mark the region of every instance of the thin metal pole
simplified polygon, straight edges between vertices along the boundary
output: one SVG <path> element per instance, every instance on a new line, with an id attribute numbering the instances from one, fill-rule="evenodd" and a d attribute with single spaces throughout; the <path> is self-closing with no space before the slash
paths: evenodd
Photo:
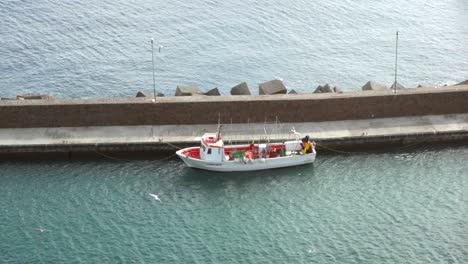
<path id="1" fill-rule="evenodd" d="M 397 68 L 398 52 L 398 37 L 399 33 L 397 30 L 396 35 L 396 41 L 395 62 L 395 73 L 394 88 L 394 92 L 396 95 L 397 89 Z"/>
<path id="2" fill-rule="evenodd" d="M 153 85 L 154 99 L 156 103 L 156 91 L 155 80 L 155 76 L 154 59 L 154 41 L 152 37 L 151 39 L 152 56 L 152 64 L 153 80 Z"/>

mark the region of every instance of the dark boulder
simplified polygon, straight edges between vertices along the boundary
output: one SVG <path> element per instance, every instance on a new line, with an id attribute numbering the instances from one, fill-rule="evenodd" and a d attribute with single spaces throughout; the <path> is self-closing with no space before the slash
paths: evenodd
<path id="1" fill-rule="evenodd" d="M 459 83 L 455 84 L 456 85 L 468 85 L 468 80 L 464 80 L 466 81 L 463 81 Z"/>
<path id="2" fill-rule="evenodd" d="M 190 86 L 177 86 L 175 96 L 186 96 L 199 95 L 203 95 L 203 92 L 198 88 Z"/>
<path id="3" fill-rule="evenodd" d="M 335 86 L 336 87 L 333 87 L 334 92 L 337 93 L 343 93 L 343 91 L 339 88 Z"/>
<path id="4" fill-rule="evenodd" d="M 136 95 L 136 97 L 152 97 L 148 92 L 142 91 L 138 91 Z"/>
<path id="5" fill-rule="evenodd" d="M 251 95 L 251 93 L 246 82 L 243 82 L 231 88 L 231 95 Z"/>
<path id="6" fill-rule="evenodd" d="M 155 95 L 158 97 L 163 97 L 166 96 L 162 93 L 159 92 Z"/>
<path id="7" fill-rule="evenodd" d="M 293 89 L 289 91 L 288 94 L 299 94 Z"/>
<path id="8" fill-rule="evenodd" d="M 362 88 L 363 91 L 383 90 L 387 90 L 388 88 L 386 86 L 376 82 L 372 81 L 368 81 Z"/>
<path id="9" fill-rule="evenodd" d="M 323 87 L 324 86 L 321 85 L 317 86 L 317 87 L 314 91 L 313 93 L 322 93 L 323 91 Z"/>
<path id="10" fill-rule="evenodd" d="M 390 88 L 391 90 L 395 90 L 395 86 L 396 86 L 396 90 L 400 90 L 405 89 L 405 87 L 399 83 L 398 82 L 394 82 Z"/>
<path id="11" fill-rule="evenodd" d="M 287 90 L 282 81 L 278 80 L 275 79 L 261 84 L 259 84 L 259 94 L 262 95 L 267 95 L 282 94 L 286 94 L 287 92 Z"/>
<path id="12" fill-rule="evenodd" d="M 218 89 L 219 88 L 214 88 L 205 93 L 204 94 L 208 96 L 219 96 L 221 95 Z"/>
<path id="13" fill-rule="evenodd" d="M 336 88 L 331 86 L 328 84 L 323 85 L 325 86 L 319 85 L 314 92 L 315 93 L 333 93 L 335 92 L 334 88 Z"/>

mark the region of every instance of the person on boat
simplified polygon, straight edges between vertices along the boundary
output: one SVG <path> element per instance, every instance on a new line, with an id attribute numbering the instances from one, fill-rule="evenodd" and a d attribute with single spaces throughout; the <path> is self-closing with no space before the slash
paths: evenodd
<path id="1" fill-rule="evenodd" d="M 302 147 L 301 153 L 304 154 L 312 153 L 312 147 L 311 143 L 309 139 L 309 137 L 307 134 L 301 141 L 301 149 Z"/>
<path id="2" fill-rule="evenodd" d="M 253 140 L 252 142 L 249 146 L 249 150 L 253 150 L 255 146 Z"/>

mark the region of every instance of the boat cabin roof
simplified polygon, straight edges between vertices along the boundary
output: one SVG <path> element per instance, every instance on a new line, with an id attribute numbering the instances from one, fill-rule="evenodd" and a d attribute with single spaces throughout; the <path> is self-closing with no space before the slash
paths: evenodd
<path id="1" fill-rule="evenodd" d="M 219 138 L 217 133 L 205 133 L 202 137 L 201 141 L 203 142 L 201 143 L 208 147 L 219 148 L 225 147 L 220 135 Z"/>

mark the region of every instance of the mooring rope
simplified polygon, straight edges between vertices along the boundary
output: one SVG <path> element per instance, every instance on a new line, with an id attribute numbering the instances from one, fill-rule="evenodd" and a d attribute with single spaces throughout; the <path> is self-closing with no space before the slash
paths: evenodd
<path id="1" fill-rule="evenodd" d="M 96 143 L 94 148 L 93 151 L 97 154 L 109 159 L 120 161 L 134 161 L 136 160 L 118 158 L 107 155 L 98 151 L 98 143 Z M 167 160 L 175 156 L 177 154 L 175 153 L 161 159 L 155 159 L 158 161 L 162 161 Z M 181 148 L 175 145 L 168 142 L 162 142 L 172 147 L 177 149 L 181 149 Z"/>
<path id="2" fill-rule="evenodd" d="M 182 149 L 182 148 L 168 142 L 163 142 L 165 141 L 161 142 L 164 143 L 179 150 Z"/>
<path id="3" fill-rule="evenodd" d="M 338 153 L 343 154 L 366 154 L 369 152 L 355 151 L 350 151 L 338 150 L 327 146 L 321 143 L 314 143 L 321 148 L 327 149 L 327 150 Z M 124 161 L 135 161 L 133 160 L 127 159 L 123 159 L 110 156 L 103 153 L 99 152 L 95 149 L 94 152 L 102 156 L 113 160 Z M 404 149 L 421 144 L 423 143 L 421 142 L 418 142 L 410 144 L 404 146 L 392 148 L 392 150 L 399 150 Z M 177 155 L 175 153 L 161 159 L 157 159 L 157 161 L 164 161 L 170 159 L 175 156 Z M 168 142 L 161 142 L 176 149 L 182 149 L 182 148 Z"/>
<path id="4" fill-rule="evenodd" d="M 104 156 L 102 157 L 108 158 L 113 160 L 124 161 L 134 161 L 132 160 L 126 159 L 122 159 L 109 156 L 103 153 L 101 153 L 96 150 L 93 151 L 99 155 Z"/>
<path id="5" fill-rule="evenodd" d="M 316 145 L 326 149 L 337 153 L 346 154 L 356 154 L 354 153 L 363 154 L 367 152 L 359 152 L 355 151 L 351 152 L 347 151 L 338 150 L 328 147 L 323 144 L 319 143 L 316 143 Z"/>
<path id="6" fill-rule="evenodd" d="M 95 153 L 109 159 L 121 161 L 136 161 L 134 160 L 128 159 L 124 159 L 113 157 L 97 151 L 98 150 L 94 150 Z M 157 161 L 164 161 L 170 159 L 175 156 L 177 155 L 175 153 L 161 159 L 154 159 Z"/>
<path id="7" fill-rule="evenodd" d="M 164 161 L 169 159 L 177 155 L 175 153 L 171 155 L 162 159 L 157 159 L 157 161 Z"/>

